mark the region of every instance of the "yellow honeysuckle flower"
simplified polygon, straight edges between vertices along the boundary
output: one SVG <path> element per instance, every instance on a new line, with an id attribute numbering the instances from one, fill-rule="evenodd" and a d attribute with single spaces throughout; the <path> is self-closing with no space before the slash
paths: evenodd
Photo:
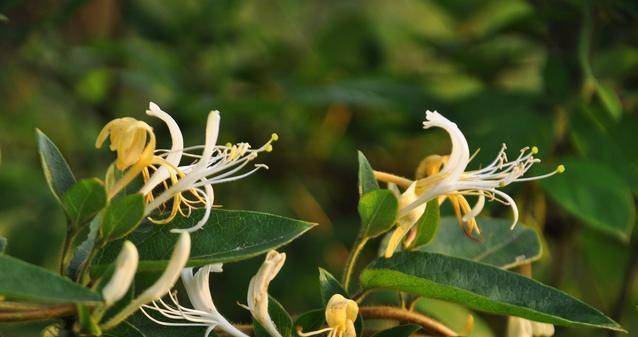
<path id="1" fill-rule="evenodd" d="M 359 309 L 358 304 L 354 301 L 346 298 L 339 294 L 335 294 L 329 300 L 325 310 L 325 317 L 328 328 L 322 329 L 315 331 L 303 333 L 300 328 L 297 328 L 298 335 L 304 337 L 316 335 L 326 332 L 328 332 L 327 337 L 356 337 L 356 333 L 354 323 L 357 318 Z"/>
<path id="2" fill-rule="evenodd" d="M 423 123 L 424 128 L 438 127 L 443 129 L 449 134 L 452 145 L 452 152 L 446 156 L 428 156 L 419 164 L 415 181 L 387 173 L 375 171 L 375 175 L 378 180 L 398 185 L 406 189 L 399 197 L 399 210 L 396 228 L 388 243 L 385 256 L 390 257 L 416 222 L 424 212 L 426 203 L 437 198 L 441 204 L 447 197 L 452 204 L 456 215 L 465 232 L 470 237 L 474 231 L 481 234 L 475 218 L 483 209 L 486 197 L 511 207 L 514 216 L 512 228 L 516 225 L 518 218 L 518 210 L 515 202 L 508 194 L 498 189 L 511 183 L 542 179 L 565 171 L 564 165 L 560 165 L 553 171 L 547 174 L 531 177 L 522 177 L 532 166 L 541 160 L 533 156 L 539 152 L 536 147 L 527 147 L 520 150 L 520 155 L 514 160 L 508 161 L 505 143 L 494 161 L 484 168 L 476 170 L 466 170 L 469 163 L 473 158 L 470 154 L 467 140 L 456 124 L 450 121 L 435 111 L 426 111 L 426 119 Z M 474 196 L 478 199 L 473 207 L 467 200 L 466 196 Z"/>

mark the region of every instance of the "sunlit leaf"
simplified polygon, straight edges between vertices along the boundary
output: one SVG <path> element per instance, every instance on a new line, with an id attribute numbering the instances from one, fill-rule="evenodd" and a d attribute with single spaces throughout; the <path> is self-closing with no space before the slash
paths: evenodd
<path id="1" fill-rule="evenodd" d="M 140 194 L 133 194 L 113 199 L 105 209 L 104 216 L 100 230 L 102 239 L 115 240 L 124 237 L 137 227 L 144 216 L 144 209 L 145 205 L 143 196 Z"/>
<path id="2" fill-rule="evenodd" d="M 367 159 L 363 153 L 359 151 L 358 154 L 358 163 L 359 167 L 358 172 L 358 177 L 359 195 L 362 196 L 367 193 L 371 191 L 379 189 L 379 187 L 372 168 L 370 164 Z"/>
<path id="3" fill-rule="evenodd" d="M 431 242 L 437 234 L 440 223 L 440 210 L 437 198 L 427 202 L 426 209 L 415 225 L 417 230 L 415 239 L 412 244 L 413 247 L 417 247 L 425 245 Z"/>
<path id="4" fill-rule="evenodd" d="M 72 226 L 76 228 L 91 220 L 105 205 L 107 200 L 106 191 L 102 182 L 97 179 L 93 178 L 79 181 L 64 194 L 62 202 L 68 218 Z"/>
<path id="5" fill-rule="evenodd" d="M 64 195 L 76 182 L 76 180 L 69 166 L 57 147 L 43 132 L 38 129 L 37 128 L 36 133 L 37 142 L 42 166 L 46 180 L 55 197 L 61 202 Z"/>
<path id="6" fill-rule="evenodd" d="M 336 294 L 339 294 L 345 297 L 349 297 L 347 293 L 339 281 L 331 274 L 327 271 L 319 267 L 319 279 L 320 289 L 322 300 L 324 305 L 326 305 L 332 296 Z"/>
<path id="7" fill-rule="evenodd" d="M 365 193 L 361 198 L 358 205 L 358 210 L 361 220 L 361 237 L 375 237 L 391 229 L 396 219 L 398 208 L 398 200 L 390 190 L 380 189 Z"/>

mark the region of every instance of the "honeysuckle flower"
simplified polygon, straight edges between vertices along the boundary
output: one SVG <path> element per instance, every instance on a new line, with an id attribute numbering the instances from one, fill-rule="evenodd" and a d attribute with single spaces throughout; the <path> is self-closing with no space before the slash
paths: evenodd
<path id="1" fill-rule="evenodd" d="M 247 297 L 247 304 L 246 308 L 250 311 L 254 319 L 273 337 L 282 337 L 274 322 L 271 318 L 268 311 L 269 301 L 268 287 L 270 283 L 277 275 L 285 263 L 286 254 L 271 250 L 267 254 L 265 259 L 255 276 L 250 280 Z"/>
<path id="2" fill-rule="evenodd" d="M 423 161 L 417 171 L 418 178 L 414 181 L 383 172 L 375 172 L 377 179 L 402 186 L 406 189 L 400 197 L 397 227 L 391 237 L 385 254 L 386 258 L 392 255 L 402 240 L 422 214 L 428 201 L 438 198 L 439 202 L 449 197 L 460 223 L 464 225 L 466 234 L 470 235 L 475 230 L 480 233 L 475 218 L 483 209 L 486 198 L 510 206 L 513 212 L 512 229 L 518 221 L 518 211 L 515 201 L 507 194 L 499 189 L 514 182 L 521 182 L 545 178 L 565 170 L 564 166 L 560 165 L 553 171 L 547 174 L 531 177 L 522 177 L 539 160 L 533 156 L 539 151 L 536 147 L 521 149 L 516 160 L 508 161 L 505 143 L 493 161 L 485 167 L 477 170 L 466 170 L 472 158 L 466 138 L 456 125 L 435 111 L 427 111 L 423 125 L 424 129 L 435 127 L 443 128 L 449 135 L 452 145 L 451 153 L 447 156 L 430 156 Z M 477 196 L 477 201 L 473 207 L 467 201 L 466 196 Z"/>
<path id="3" fill-rule="evenodd" d="M 167 326 L 197 326 L 206 327 L 205 337 L 208 337 L 215 328 L 218 328 L 233 336 L 240 337 L 249 337 L 236 328 L 221 315 L 213 303 L 209 282 L 209 275 L 214 272 L 223 272 L 222 263 L 206 265 L 193 274 L 193 268 L 186 268 L 181 271 L 181 278 L 193 308 L 189 308 L 180 304 L 174 293 L 169 293 L 169 297 L 172 303 L 168 303 L 160 298 L 148 305 L 144 305 L 142 308 L 143 313 L 151 320 L 156 323 Z M 151 312 L 157 312 L 169 320 L 165 321 L 154 318 Z"/>
<path id="4" fill-rule="evenodd" d="M 162 275 L 157 279 L 155 283 L 148 288 L 136 298 L 131 301 L 128 305 L 114 316 L 102 326 L 103 330 L 111 329 L 127 318 L 141 307 L 146 304 L 161 298 L 168 293 L 179 277 L 182 270 L 186 264 L 190 254 L 191 242 L 189 233 L 183 232 L 180 234 L 169 261 Z"/>
<path id="5" fill-rule="evenodd" d="M 551 324 L 531 321 L 523 318 L 510 316 L 508 320 L 507 329 L 507 337 L 550 337 L 554 335 L 554 326 Z"/>
<path id="6" fill-rule="evenodd" d="M 105 304 L 109 306 L 120 300 L 128 291 L 136 273 L 139 257 L 138 252 L 134 244 L 129 241 L 125 241 L 119 254 L 115 262 L 115 269 L 109 281 L 102 290 L 102 294 Z"/>
<path id="7" fill-rule="evenodd" d="M 356 332 L 354 324 L 357 318 L 359 309 L 358 304 L 354 301 L 346 298 L 339 294 L 335 294 L 329 300 L 325 310 L 325 317 L 328 328 L 318 330 L 305 333 L 298 328 L 297 331 L 298 335 L 304 337 L 316 335 L 328 332 L 327 337 L 356 337 Z"/>

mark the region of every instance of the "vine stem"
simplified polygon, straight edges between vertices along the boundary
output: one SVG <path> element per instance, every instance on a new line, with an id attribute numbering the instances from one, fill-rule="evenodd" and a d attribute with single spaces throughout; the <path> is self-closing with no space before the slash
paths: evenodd
<path id="1" fill-rule="evenodd" d="M 343 277 L 343 286 L 346 291 L 348 291 L 351 281 L 353 272 L 356 265 L 356 262 L 362 251 L 369 239 L 370 238 L 359 236 L 355 242 L 353 248 L 348 257 L 345 267 Z"/>
<path id="2" fill-rule="evenodd" d="M 0 312 L 0 322 L 18 322 L 29 321 L 44 320 L 52 318 L 73 316 L 76 312 L 76 306 L 73 304 L 65 304 L 61 305 L 29 310 L 16 311 L 8 312 Z"/>
<path id="3" fill-rule="evenodd" d="M 441 336 L 457 336 L 457 333 L 445 325 L 429 317 L 416 312 L 412 312 L 401 308 L 386 306 L 365 306 L 359 308 L 359 312 L 363 318 L 372 319 L 386 319 L 395 320 L 402 323 L 410 323 L 419 325 L 428 331 Z"/>

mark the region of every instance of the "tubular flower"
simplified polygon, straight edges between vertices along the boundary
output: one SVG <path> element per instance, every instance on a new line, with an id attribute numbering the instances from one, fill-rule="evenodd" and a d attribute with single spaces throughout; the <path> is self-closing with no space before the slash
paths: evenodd
<path id="1" fill-rule="evenodd" d="M 282 337 L 270 316 L 268 311 L 269 301 L 268 288 L 270 283 L 277 275 L 285 263 L 286 254 L 277 252 L 271 249 L 267 254 L 264 262 L 254 277 L 250 280 L 247 298 L 247 308 L 251 313 L 255 320 L 259 322 L 264 329 L 273 337 Z"/>
<path id="2" fill-rule="evenodd" d="M 553 325 L 548 323 L 544 323 L 536 322 L 525 319 L 518 317 L 514 317 L 510 316 L 508 320 L 507 329 L 507 337 L 550 337 L 554 335 L 555 330 Z"/>
<path id="3" fill-rule="evenodd" d="M 417 170 L 417 176 L 415 181 L 382 172 L 374 172 L 378 180 L 395 183 L 407 189 L 399 198 L 399 210 L 396 230 L 392 235 L 385 254 L 386 258 L 392 256 L 399 244 L 423 213 L 427 202 L 436 198 L 441 202 L 449 197 L 457 216 L 467 235 L 471 235 L 475 231 L 481 234 L 475 218 L 483 209 L 486 197 L 511 207 L 513 214 L 512 229 L 518 221 L 518 211 L 515 201 L 507 194 L 499 189 L 514 182 L 521 182 L 545 178 L 565 170 L 564 166 L 560 165 L 553 171 L 547 174 L 531 177 L 522 177 L 532 166 L 541 160 L 533 156 L 539 152 L 536 147 L 521 149 L 517 159 L 508 161 L 505 143 L 494 160 L 484 168 L 476 170 L 466 170 L 472 158 L 467 141 L 457 125 L 436 112 L 428 111 L 423 125 L 425 129 L 436 127 L 442 128 L 449 134 L 453 149 L 448 156 L 430 156 L 423 160 Z M 474 196 L 478 199 L 472 207 L 465 196 Z"/>
<path id="4" fill-rule="evenodd" d="M 123 171 L 128 169 L 125 175 L 112 186 L 108 192 L 109 198 L 115 195 L 133 180 L 145 167 L 151 164 L 156 145 L 156 141 L 152 127 L 145 123 L 132 118 L 127 117 L 113 120 L 105 125 L 98 135 L 95 146 L 99 149 L 108 137 L 110 142 L 110 150 L 117 152 L 117 158 L 115 162 L 115 167 L 119 170 Z"/>
<path id="5" fill-rule="evenodd" d="M 304 333 L 298 327 L 297 331 L 298 335 L 304 337 L 316 335 L 326 332 L 328 332 L 327 337 L 356 337 L 356 332 L 354 324 L 357 318 L 359 309 L 358 304 L 354 301 L 346 298 L 339 294 L 335 294 L 330 299 L 326 307 L 325 314 L 326 322 L 329 328 L 322 329 L 315 331 Z"/>
<path id="6" fill-rule="evenodd" d="M 156 161 L 146 169 L 143 174 L 145 183 L 140 191 L 146 197 L 147 203 L 145 211 L 146 215 L 150 215 L 155 209 L 167 207 L 169 201 L 172 200 L 168 214 L 164 219 L 150 219 L 157 223 L 166 223 L 170 221 L 179 213 L 185 216 L 189 216 L 192 209 L 202 205 L 205 209 L 204 215 L 194 227 L 185 230 L 190 232 L 200 229 L 207 221 L 214 203 L 214 194 L 213 185 L 241 179 L 267 166 L 262 164 L 256 164 L 251 170 L 241 171 L 262 152 L 272 152 L 272 143 L 278 139 L 277 135 L 273 134 L 268 142 L 255 150 L 247 143 L 216 145 L 219 131 L 220 121 L 219 111 L 213 111 L 208 115 L 204 145 L 195 146 L 184 148 L 182 134 L 176 122 L 155 104 L 151 102 L 147 114 L 159 118 L 164 121 L 168 128 L 172 139 L 172 148 L 165 150 L 156 150 Z M 189 158 L 193 160 L 190 164 L 180 166 L 183 157 Z M 154 194 L 156 189 L 160 185 L 164 187 L 158 194 Z"/>
<path id="7" fill-rule="evenodd" d="M 193 268 L 186 268 L 181 271 L 181 279 L 185 287 L 188 297 L 194 308 L 190 308 L 182 306 L 174 293 L 168 293 L 172 304 L 167 303 L 160 298 L 148 305 L 144 305 L 142 308 L 143 313 L 151 320 L 156 323 L 167 326 L 197 326 L 208 327 L 204 335 L 208 337 L 213 330 L 218 327 L 230 335 L 238 337 L 247 337 L 247 335 L 237 329 L 220 314 L 213 302 L 209 284 L 209 274 L 215 272 L 222 272 L 222 263 L 206 265 L 193 274 Z M 168 321 L 162 321 L 153 317 L 149 312 L 156 312 L 170 320 Z"/>
<path id="8" fill-rule="evenodd" d="M 110 280 L 102 290 L 102 294 L 107 307 L 118 301 L 126 294 L 132 282 L 136 272 L 139 258 L 138 252 L 135 246 L 129 241 L 125 241 L 119 254 L 115 262 L 115 270 Z"/>
<path id="9" fill-rule="evenodd" d="M 111 329 L 127 318 L 142 306 L 146 304 L 161 298 L 168 293 L 179 277 L 181 271 L 185 266 L 190 254 L 191 241 L 190 236 L 187 232 L 181 233 L 168 263 L 164 271 L 157 281 L 136 298 L 131 301 L 128 305 L 102 326 L 103 330 Z"/>

